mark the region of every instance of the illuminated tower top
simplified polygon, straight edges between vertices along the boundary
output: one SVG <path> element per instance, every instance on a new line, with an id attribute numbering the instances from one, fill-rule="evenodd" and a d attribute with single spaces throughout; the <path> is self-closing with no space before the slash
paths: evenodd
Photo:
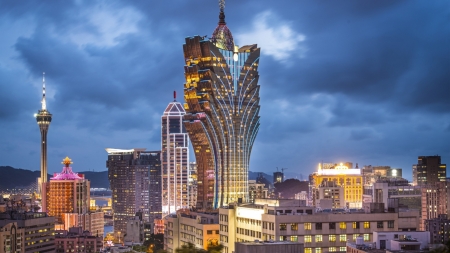
<path id="1" fill-rule="evenodd" d="M 46 99 L 45 94 L 46 96 L 45 91 L 45 71 L 43 74 L 43 94 L 41 104 L 42 102 L 42 109 L 43 111 L 46 110 Z"/>
<path id="2" fill-rule="evenodd" d="M 232 34 L 228 27 L 226 26 L 224 9 L 225 7 L 225 0 L 219 0 L 219 4 L 220 10 L 218 26 L 217 26 L 212 35 L 211 41 L 215 44 L 218 48 L 226 50 L 234 51 L 234 42 Z"/>

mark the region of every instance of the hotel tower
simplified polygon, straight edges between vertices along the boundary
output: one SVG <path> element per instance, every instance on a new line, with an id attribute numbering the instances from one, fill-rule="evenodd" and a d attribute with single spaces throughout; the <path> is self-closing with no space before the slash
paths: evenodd
<path id="1" fill-rule="evenodd" d="M 35 116 L 38 125 L 41 133 L 41 162 L 40 167 L 41 175 L 38 181 L 38 190 L 40 194 L 42 191 L 42 184 L 47 183 L 47 134 L 52 118 L 52 114 L 48 111 L 46 106 L 45 77 L 45 73 L 43 73 L 43 93 L 41 102 L 42 106 L 41 108 Z"/>
<path id="2" fill-rule="evenodd" d="M 184 208 L 189 208 L 196 203 L 190 203 L 189 182 L 189 138 L 183 123 L 183 118 L 185 111 L 182 104 L 176 101 L 176 93 L 174 90 L 174 101 L 169 103 L 162 116 L 161 120 L 162 128 L 161 158 L 162 162 L 162 214 L 165 216 L 178 210 Z"/>
<path id="3" fill-rule="evenodd" d="M 186 82 L 184 87 L 185 109 L 184 123 L 194 150 L 198 168 L 197 197 L 197 208 L 202 210 L 215 209 L 233 202 L 245 202 L 249 201 L 248 184 L 248 171 L 251 152 L 259 127 L 259 99 L 258 70 L 260 51 L 256 44 L 239 47 L 235 45 L 231 31 L 226 27 L 224 8 L 224 0 L 220 2 L 219 22 L 210 39 L 200 36 L 187 37 L 183 46 L 185 62 L 185 76 Z"/>

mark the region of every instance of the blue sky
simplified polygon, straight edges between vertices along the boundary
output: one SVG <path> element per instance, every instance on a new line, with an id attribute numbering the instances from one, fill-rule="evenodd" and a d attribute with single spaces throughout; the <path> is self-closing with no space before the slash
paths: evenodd
<path id="1" fill-rule="evenodd" d="M 363 165 L 386 165 L 403 168 L 405 177 L 411 179 L 411 165 L 416 163 L 419 155 L 441 155 L 444 163 L 450 164 L 450 1 L 334 1 L 248 0 L 244 1 L 228 1 L 225 10 L 227 23 L 238 45 L 257 44 L 261 47 L 260 69 L 261 127 L 253 149 L 250 166 L 251 171 L 273 172 L 276 167 L 287 168 L 290 176 L 305 177 L 315 170 L 319 162 L 351 162 Z M 184 63 L 182 47 L 185 36 L 211 35 L 218 22 L 218 1 L 195 0 L 153 1 L 4 1 L 0 2 L 0 125 L 3 134 L 0 149 L 0 164 L 32 170 L 39 170 L 39 131 L 33 115 L 40 108 L 42 72 L 46 72 L 48 107 L 53 116 L 48 138 L 49 172 L 60 171 L 62 159 L 66 156 L 73 158 L 75 171 L 105 170 L 106 147 L 123 148 L 144 147 L 151 151 L 160 149 L 160 118 L 175 89 L 181 102 L 184 80 L 183 69 Z"/>

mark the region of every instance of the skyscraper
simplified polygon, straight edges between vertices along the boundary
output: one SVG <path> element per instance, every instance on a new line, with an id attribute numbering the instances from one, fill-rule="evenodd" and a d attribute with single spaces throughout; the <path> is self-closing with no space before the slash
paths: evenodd
<path id="1" fill-rule="evenodd" d="M 47 133 L 52 119 L 52 115 L 47 109 L 46 102 L 45 79 L 45 73 L 43 73 L 43 93 L 41 102 L 42 106 L 41 108 L 35 116 L 41 133 L 41 162 L 40 169 L 41 173 L 40 180 L 38 180 L 38 190 L 40 194 L 42 190 L 42 184 L 47 182 Z"/>
<path id="2" fill-rule="evenodd" d="M 226 205 L 231 202 L 248 201 L 248 173 L 251 150 L 259 128 L 259 99 L 258 70 L 260 51 L 256 44 L 239 47 L 234 44 L 233 37 L 225 22 L 224 1 L 220 1 L 220 7 L 219 22 L 210 39 L 201 36 L 187 37 L 183 46 L 185 62 L 185 76 L 186 82 L 184 88 L 186 116 L 184 116 L 186 128 L 194 149 L 198 170 L 198 183 L 197 208 L 204 209 L 213 209 Z"/>
<path id="3" fill-rule="evenodd" d="M 174 91 L 174 101 L 169 103 L 163 114 L 161 119 L 162 129 L 161 157 L 162 163 L 162 211 L 164 216 L 183 208 L 188 208 L 196 204 L 190 203 L 189 192 L 189 138 L 183 123 L 183 115 L 185 115 L 185 111 L 181 103 L 176 101 L 176 94 Z"/>
<path id="4" fill-rule="evenodd" d="M 433 185 L 438 182 L 446 182 L 446 164 L 441 164 L 441 156 L 435 155 L 437 156 L 418 156 L 418 164 L 413 164 L 413 185 Z"/>
<path id="5" fill-rule="evenodd" d="M 161 197 L 161 151 L 147 151 L 143 148 L 127 149 L 117 149 L 107 148 L 108 158 L 106 165 L 108 169 L 108 176 L 112 193 L 112 208 L 114 212 L 113 220 L 114 228 L 114 232 L 123 238 L 126 228 L 126 224 L 128 220 L 134 218 L 136 213 L 140 211 L 143 213 L 143 222 L 152 222 L 156 219 L 161 219 L 162 212 Z"/>

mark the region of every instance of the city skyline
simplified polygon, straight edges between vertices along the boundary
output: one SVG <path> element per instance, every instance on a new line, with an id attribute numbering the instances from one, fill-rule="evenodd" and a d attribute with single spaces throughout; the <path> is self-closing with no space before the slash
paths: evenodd
<path id="1" fill-rule="evenodd" d="M 260 69 L 261 101 L 261 127 L 253 149 L 250 170 L 271 173 L 278 167 L 288 168 L 287 176 L 296 171 L 303 174 L 303 179 L 317 168 L 319 162 L 352 162 L 361 165 L 385 165 L 402 168 L 406 178 L 412 180 L 412 166 L 419 156 L 441 155 L 443 163 L 450 163 L 450 103 L 448 98 L 450 77 L 448 71 L 450 53 L 447 44 L 450 34 L 444 20 L 448 10 L 444 2 L 395 2 L 383 1 L 362 4 L 357 2 L 324 4 L 304 2 L 275 5 L 265 1 L 228 3 L 227 20 L 239 46 L 255 43 L 263 49 Z M 30 3 L 26 4 L 2 3 L 0 10 L 4 17 L 0 25 L 7 39 L 0 43 L 0 71 L 1 93 L 0 126 L 6 133 L 0 159 L 4 165 L 39 171 L 39 138 L 32 115 L 39 108 L 40 74 L 47 72 L 47 104 L 55 116 L 48 142 L 48 172 L 59 172 L 59 158 L 68 155 L 79 161 L 78 170 L 104 171 L 104 148 L 112 147 L 157 149 L 160 145 L 160 116 L 174 88 L 181 94 L 183 83 L 181 50 L 164 50 L 164 48 L 179 48 L 185 37 L 195 34 L 210 34 L 217 21 L 217 5 L 196 1 L 167 6 L 157 3 L 116 2 L 105 5 L 90 3 L 64 4 Z M 194 9 L 205 14 L 200 21 L 191 17 Z M 250 7 L 255 10 L 251 15 L 244 11 Z"/>

